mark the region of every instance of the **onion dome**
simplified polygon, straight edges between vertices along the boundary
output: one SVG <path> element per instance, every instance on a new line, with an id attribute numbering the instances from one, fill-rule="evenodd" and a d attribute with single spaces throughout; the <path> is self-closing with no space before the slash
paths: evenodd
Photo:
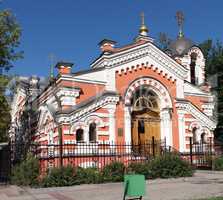
<path id="1" fill-rule="evenodd" d="M 176 14 L 177 24 L 178 22 L 179 31 L 177 39 L 171 42 L 166 51 L 166 52 L 172 56 L 181 56 L 185 55 L 194 44 L 192 41 L 184 36 L 183 29 L 184 16 L 182 12 L 180 11 L 179 10 Z"/>
<path id="2" fill-rule="evenodd" d="M 168 52 L 173 56 L 180 56 L 185 55 L 194 44 L 191 39 L 186 38 L 183 36 L 181 37 L 179 37 L 175 40 L 171 42 L 167 49 Z"/>

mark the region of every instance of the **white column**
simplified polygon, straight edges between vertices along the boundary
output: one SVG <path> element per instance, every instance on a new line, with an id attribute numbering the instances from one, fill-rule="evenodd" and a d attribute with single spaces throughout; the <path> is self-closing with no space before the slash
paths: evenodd
<path id="1" fill-rule="evenodd" d="M 178 120 L 179 136 L 179 150 L 180 152 L 184 152 L 186 148 L 185 147 L 185 122 L 184 113 L 185 115 L 184 111 L 180 110 L 178 110 Z"/>
<path id="2" fill-rule="evenodd" d="M 168 108 L 164 108 L 161 112 L 161 139 L 165 139 L 166 137 L 166 145 L 168 146 L 172 146 L 173 144 L 172 127 L 171 110 Z"/>
<path id="3" fill-rule="evenodd" d="M 115 137 L 116 132 L 115 129 L 115 117 L 116 105 L 109 105 L 108 112 L 109 110 L 109 140 L 111 143 L 115 143 L 116 139 L 115 141 L 116 138 Z"/>
<path id="4" fill-rule="evenodd" d="M 129 106 L 125 106 L 124 111 L 124 117 L 125 133 L 125 143 L 130 144 L 131 144 L 131 117 L 130 108 Z"/>
<path id="5" fill-rule="evenodd" d="M 90 127 L 86 126 L 83 128 L 83 130 L 84 134 L 83 132 L 84 136 L 84 141 L 85 143 L 89 143 L 89 128 Z"/>
<path id="6" fill-rule="evenodd" d="M 184 80 L 178 79 L 176 82 L 176 94 L 177 98 L 184 98 Z"/>

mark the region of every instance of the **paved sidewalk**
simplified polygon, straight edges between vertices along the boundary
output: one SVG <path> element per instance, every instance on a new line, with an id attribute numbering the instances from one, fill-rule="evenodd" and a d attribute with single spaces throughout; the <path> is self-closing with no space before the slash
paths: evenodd
<path id="1" fill-rule="evenodd" d="M 187 178 L 169 179 L 163 180 L 165 179 L 149 180 L 147 183 L 147 195 L 142 199 L 147 200 L 181 200 L 188 199 L 188 200 L 208 197 L 219 196 L 223 196 L 223 173 L 218 172 L 206 171 L 197 171 L 194 177 Z M 110 184 L 88 185 L 83 185 L 70 187 L 52 188 L 44 188 L 36 189 L 26 188 L 22 188 L 14 186 L 0 186 L 0 200 L 118 200 L 122 200 L 123 188 L 122 183 L 108 183 Z"/>

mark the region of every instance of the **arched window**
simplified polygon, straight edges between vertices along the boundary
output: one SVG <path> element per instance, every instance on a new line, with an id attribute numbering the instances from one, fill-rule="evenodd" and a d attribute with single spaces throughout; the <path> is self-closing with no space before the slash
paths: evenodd
<path id="1" fill-rule="evenodd" d="M 142 110 L 145 109 L 149 109 L 155 111 L 159 110 L 158 109 L 158 103 L 157 99 L 158 99 L 157 95 L 152 92 L 149 88 L 145 87 L 139 87 L 136 91 L 132 99 L 133 110 L 136 111 Z"/>
<path id="2" fill-rule="evenodd" d="M 196 64 L 197 54 L 196 53 L 192 53 L 191 56 L 190 72 L 191 78 L 191 82 L 192 84 L 196 84 L 197 81 L 196 78 L 195 68 Z"/>
<path id="3" fill-rule="evenodd" d="M 89 127 L 89 141 L 91 142 L 95 142 L 96 140 L 96 122 L 95 124 L 94 122 L 90 124 Z"/>
<path id="4" fill-rule="evenodd" d="M 203 132 L 201 135 L 201 143 L 206 143 L 206 134 Z"/>
<path id="5" fill-rule="evenodd" d="M 76 132 L 76 141 L 79 142 L 83 142 L 84 140 L 84 136 L 83 132 L 84 134 L 83 129 L 78 129 Z"/>
<path id="6" fill-rule="evenodd" d="M 196 127 L 192 129 L 193 138 L 193 142 L 194 144 L 198 142 L 197 139 L 197 128 Z"/>

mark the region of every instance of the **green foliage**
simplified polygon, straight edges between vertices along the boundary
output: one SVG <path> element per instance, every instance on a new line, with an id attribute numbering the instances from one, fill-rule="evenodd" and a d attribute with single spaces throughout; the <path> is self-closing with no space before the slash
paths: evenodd
<path id="1" fill-rule="evenodd" d="M 71 166 L 65 166 L 67 167 L 57 168 L 53 168 L 49 171 L 47 176 L 43 179 L 40 185 L 44 187 L 50 187 L 55 186 L 53 187 L 65 186 L 69 186 L 73 185 L 80 184 L 79 180 L 77 180 L 75 179 L 76 169 Z"/>
<path id="2" fill-rule="evenodd" d="M 218 170 L 223 171 L 223 157 L 218 157 L 216 158 L 215 158 L 213 162 L 214 170 Z"/>
<path id="3" fill-rule="evenodd" d="M 18 185 L 22 185 L 26 186 L 28 185 L 33 186 L 38 184 L 39 168 L 39 162 L 37 158 L 33 157 L 33 155 L 32 154 L 28 154 L 26 159 L 19 164 L 15 166 L 12 170 L 11 182 L 14 184 Z"/>
<path id="4" fill-rule="evenodd" d="M 193 175 L 193 171 L 190 165 L 184 161 L 176 154 L 171 153 L 167 153 L 167 154 L 161 156 L 154 159 L 147 163 L 133 163 L 129 165 L 127 169 L 127 173 L 140 174 L 141 174 L 145 175 L 146 179 L 153 178 L 161 178 L 182 177 L 191 176 Z"/>
<path id="5" fill-rule="evenodd" d="M 76 176 L 75 178 L 80 181 L 78 182 L 81 184 L 88 184 L 92 183 L 90 184 L 102 183 L 104 181 L 103 178 L 102 174 L 95 168 L 78 168 L 77 171 Z"/>
<path id="6" fill-rule="evenodd" d="M 5 76 L 1 75 L 0 76 L 0 142 L 6 142 L 8 138 L 8 134 L 7 133 L 10 123 L 11 119 L 10 112 L 10 108 L 5 96 L 5 90 L 7 83 L 8 85 L 9 79 L 9 78 Z"/>
<path id="7" fill-rule="evenodd" d="M 216 117 L 218 118 L 218 122 L 216 131 L 215 132 L 215 137 L 223 141 L 223 90 L 223 86 L 222 82 L 223 78 L 223 43 L 218 40 L 214 43 L 210 38 L 199 45 L 203 52 L 206 60 L 206 77 L 211 84 L 213 92 L 215 92 L 217 99 Z"/>
<path id="8" fill-rule="evenodd" d="M 151 161 L 150 160 L 149 167 L 151 174 L 151 178 L 162 178 L 179 177 L 183 177 L 192 176 L 193 174 L 193 170 L 189 164 L 181 159 L 177 154 L 170 153 L 166 153 L 165 155 L 158 157 L 157 157 Z"/>
<path id="9" fill-rule="evenodd" d="M 128 166 L 127 171 L 128 174 L 140 174 L 144 175 L 146 179 L 150 178 L 151 177 L 151 173 L 149 165 L 149 163 L 145 162 L 147 163 L 132 163 Z"/>
<path id="10" fill-rule="evenodd" d="M 38 182 L 39 171 L 38 160 L 29 155 L 26 160 L 19 165 L 14 168 L 13 173 L 12 179 L 12 183 L 19 185 L 37 185 L 44 187 L 52 187 L 69 186 L 83 184 L 92 184 L 108 182 L 118 182 L 123 181 L 125 171 L 129 174 L 141 174 L 145 175 L 146 179 L 153 178 L 162 178 L 179 177 L 192 176 L 193 172 L 192 168 L 186 162 L 182 161 L 178 155 L 172 154 L 167 154 L 163 156 L 155 158 L 155 159 L 145 163 L 133 163 L 129 165 L 126 170 L 123 163 L 119 162 L 114 162 L 110 164 L 105 166 L 101 172 L 95 168 L 84 168 L 69 166 L 65 166 L 61 168 L 53 168 L 49 170 L 47 175 L 43 179 Z"/>
<path id="11" fill-rule="evenodd" d="M 114 162 L 110 164 L 105 166 L 103 170 L 102 169 L 102 174 L 105 182 L 116 182 L 123 181 L 125 168 L 124 164 L 120 162 Z"/>
<path id="12" fill-rule="evenodd" d="M 19 46 L 20 42 L 21 31 L 20 27 L 13 14 L 8 10 L 2 10 L 4 11 L 0 11 L 0 67 L 3 69 L 7 70 L 12 67 L 12 63 L 11 62 L 16 60 L 22 57 L 22 52 L 16 52 L 15 49 Z"/>

